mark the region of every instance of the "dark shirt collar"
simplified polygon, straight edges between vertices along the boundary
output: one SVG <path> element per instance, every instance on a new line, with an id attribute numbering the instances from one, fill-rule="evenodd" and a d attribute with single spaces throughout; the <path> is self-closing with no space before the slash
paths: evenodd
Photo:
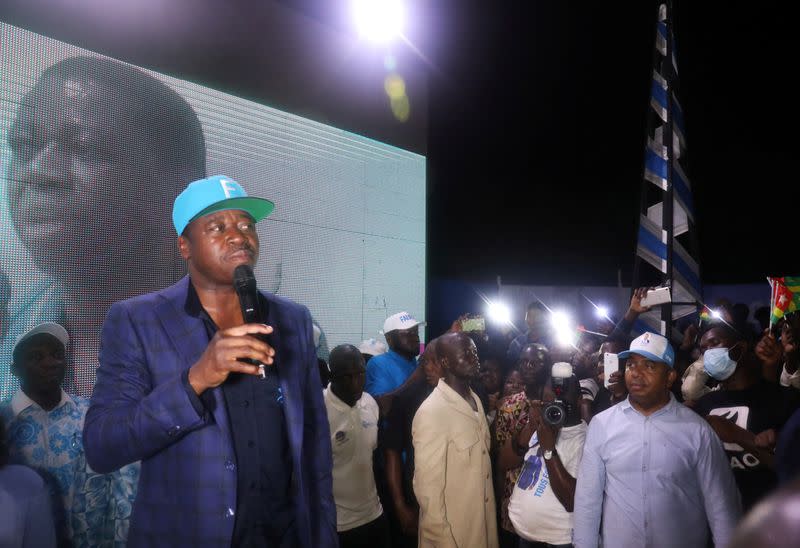
<path id="1" fill-rule="evenodd" d="M 202 319 L 214 325 L 216 331 L 217 327 L 213 320 L 203 306 L 199 298 L 199 296 L 190 278 L 187 290 L 187 295 L 184 307 L 187 314 L 193 317 Z M 268 301 L 259 290 L 258 295 L 259 306 L 262 313 L 263 321 L 267 322 L 268 316 L 263 313 L 269 310 L 268 305 Z"/>
<path id="2" fill-rule="evenodd" d="M 194 317 L 198 317 L 202 314 L 207 313 L 203 307 L 196 290 L 193 285 L 190 278 L 188 286 L 187 295 L 185 303 L 185 310 L 187 314 Z"/>

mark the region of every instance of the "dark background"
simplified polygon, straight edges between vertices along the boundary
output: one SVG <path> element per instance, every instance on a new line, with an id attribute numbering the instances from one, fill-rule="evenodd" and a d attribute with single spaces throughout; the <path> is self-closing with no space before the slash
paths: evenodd
<path id="1" fill-rule="evenodd" d="M 330 81 L 337 73 L 328 69 L 311 89 L 291 70 L 298 58 L 315 54 L 302 24 L 269 25 L 279 11 L 293 21 L 310 20 L 326 32 L 349 34 L 348 2 L 330 0 L 232 1 L 192 0 L 143 0 L 136 2 L 8 0 L 0 6 L 0 20 L 130 62 L 236 94 L 425 154 L 428 158 L 428 279 L 492 283 L 499 274 L 505 283 L 615 285 L 620 270 L 623 284 L 631 283 L 657 2 L 594 3 L 578 2 L 492 2 L 464 0 L 409 1 L 409 38 L 426 60 L 410 50 L 395 47 L 412 92 L 412 119 L 403 125 L 380 113 L 385 97 L 378 92 L 343 98 L 342 90 Z M 704 283 L 762 283 L 766 275 L 799 275 L 800 267 L 793 218 L 797 195 L 794 168 L 796 98 L 794 39 L 787 30 L 794 18 L 781 3 L 716 3 L 685 0 L 673 3 L 677 53 L 687 130 L 689 175 L 695 195 Z M 353 64 L 378 53 L 353 52 Z M 271 70 L 283 76 L 264 81 Z"/>
<path id="2" fill-rule="evenodd" d="M 632 271 L 656 10 L 654 2 L 529 2 L 516 9 L 496 10 L 489 14 L 473 8 L 456 20 L 461 38 L 451 37 L 442 58 L 452 79 L 460 83 L 465 94 L 453 93 L 453 86 L 432 86 L 429 146 L 432 220 L 430 237 L 431 271 L 434 276 L 490 278 L 499 273 L 507 283 L 614 285 L 618 267 L 626 284 Z M 679 95 L 685 111 L 688 147 L 688 173 L 695 193 L 704 283 L 764 282 L 765 275 L 800 271 L 799 254 L 787 250 L 792 204 L 798 195 L 790 167 L 796 141 L 786 137 L 795 93 L 786 81 L 797 62 L 787 49 L 791 39 L 778 22 L 789 14 L 773 5 L 675 1 L 675 27 L 681 87 Z M 447 210 L 446 219 L 434 217 Z"/>

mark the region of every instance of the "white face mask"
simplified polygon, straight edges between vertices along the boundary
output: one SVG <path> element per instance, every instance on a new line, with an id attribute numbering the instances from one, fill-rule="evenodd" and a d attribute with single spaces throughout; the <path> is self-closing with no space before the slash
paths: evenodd
<path id="1" fill-rule="evenodd" d="M 730 357 L 730 351 L 738 345 L 738 343 L 730 348 L 713 348 L 706 350 L 703 357 L 704 369 L 711 377 L 719 381 L 726 380 L 735 372 L 738 362 Z"/>

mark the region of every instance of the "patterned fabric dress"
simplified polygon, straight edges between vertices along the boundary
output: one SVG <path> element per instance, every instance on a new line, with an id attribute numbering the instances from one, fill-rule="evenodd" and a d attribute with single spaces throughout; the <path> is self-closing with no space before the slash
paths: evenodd
<path id="1" fill-rule="evenodd" d="M 59 544 L 67 542 L 74 547 L 123 547 L 126 542 L 131 511 L 139 476 L 139 463 L 130 464 L 111 474 L 97 474 L 91 470 L 86 462 L 82 440 L 83 423 L 89 404 L 88 400 L 63 393 L 61 403 L 49 412 L 42 409 L 19 391 L 12 401 L 0 403 L 0 414 L 6 424 L 11 463 L 27 465 L 37 471 L 44 479 L 50 493 Z"/>
<path id="2" fill-rule="evenodd" d="M 530 404 L 524 391 L 509 397 L 498 413 L 496 420 L 495 435 L 498 447 L 503 446 L 509 438 L 516 435 L 527 425 L 529 418 Z M 514 528 L 508 516 L 508 504 L 522 466 L 506 471 L 501 502 L 501 527 L 507 531 L 514 532 Z"/>

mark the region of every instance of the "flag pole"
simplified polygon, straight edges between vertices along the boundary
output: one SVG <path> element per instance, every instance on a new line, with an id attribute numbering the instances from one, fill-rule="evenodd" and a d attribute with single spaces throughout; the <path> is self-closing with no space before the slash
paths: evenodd
<path id="1" fill-rule="evenodd" d="M 668 0 L 664 3 L 666 10 L 665 27 L 666 31 L 665 42 L 665 54 L 661 60 L 660 72 L 667 82 L 666 119 L 662 127 L 662 145 L 666 150 L 667 170 L 666 187 L 662 204 L 662 226 L 666 234 L 666 271 L 663 284 L 670 287 L 670 291 L 674 293 L 674 271 L 673 249 L 674 243 L 674 190 L 673 183 L 674 179 L 673 168 L 674 157 L 673 144 L 673 104 L 674 84 L 672 58 L 673 52 L 672 36 L 673 26 L 672 2 Z M 661 313 L 661 320 L 665 325 L 663 335 L 670 339 L 672 330 L 672 301 L 662 304 Z"/>
<path id="2" fill-rule="evenodd" d="M 776 286 L 775 282 L 772 278 L 768 277 L 768 281 L 771 287 L 770 310 L 769 322 L 768 331 L 770 333 L 772 332 L 773 322 L 774 313 L 773 313 L 775 305 L 775 296 Z"/>

